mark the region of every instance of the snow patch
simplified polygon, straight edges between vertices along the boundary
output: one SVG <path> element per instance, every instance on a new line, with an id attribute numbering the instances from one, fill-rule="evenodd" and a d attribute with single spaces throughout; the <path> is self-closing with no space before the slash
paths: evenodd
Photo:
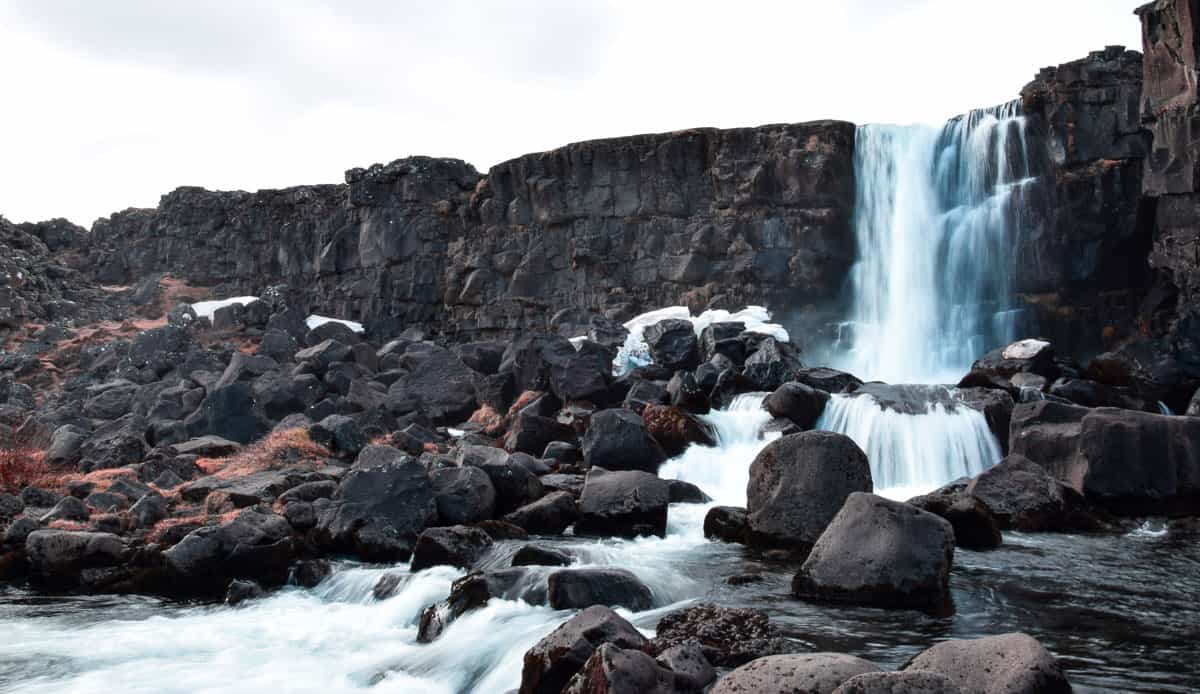
<path id="1" fill-rule="evenodd" d="M 194 303 L 191 306 L 197 317 L 212 320 L 216 311 L 222 308 L 233 305 L 246 305 L 258 301 L 258 297 L 250 296 L 243 296 L 226 299 L 205 301 Z"/>
<path id="2" fill-rule="evenodd" d="M 310 331 L 326 323 L 340 323 L 348 327 L 353 331 L 359 333 L 364 332 L 364 328 L 362 323 L 317 315 L 313 314 L 306 318 L 306 324 Z"/>
<path id="3" fill-rule="evenodd" d="M 698 336 L 710 324 L 726 322 L 743 322 L 747 331 L 766 334 L 782 342 L 791 341 L 788 333 L 781 325 L 770 322 L 771 315 L 765 307 L 750 306 L 733 313 L 726 310 L 708 310 L 694 318 L 686 306 L 673 306 L 642 314 L 623 324 L 629 332 L 625 343 L 619 350 L 614 362 L 614 371 L 617 376 L 653 362 L 644 338 L 644 329 L 665 319 L 678 319 L 691 321 Z"/>

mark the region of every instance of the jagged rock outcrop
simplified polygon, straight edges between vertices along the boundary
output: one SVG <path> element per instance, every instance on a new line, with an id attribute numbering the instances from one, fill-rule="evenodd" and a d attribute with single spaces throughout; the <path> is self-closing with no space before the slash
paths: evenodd
<path id="1" fill-rule="evenodd" d="M 247 193 L 181 188 L 164 196 L 156 210 L 127 210 L 98 221 L 85 247 L 100 282 L 128 283 L 155 272 L 174 271 L 193 284 L 218 287 L 225 293 L 242 294 L 283 282 L 311 309 L 365 321 L 383 334 L 416 324 L 469 336 L 510 335 L 517 329 L 546 328 L 547 316 L 562 309 L 585 309 L 622 318 L 645 308 L 684 303 L 695 306 L 816 303 L 835 296 L 854 255 L 852 234 L 854 125 L 842 122 L 820 122 L 727 130 L 699 129 L 579 143 L 501 163 L 484 176 L 460 160 L 415 157 L 347 172 L 345 185 L 312 186 Z"/>

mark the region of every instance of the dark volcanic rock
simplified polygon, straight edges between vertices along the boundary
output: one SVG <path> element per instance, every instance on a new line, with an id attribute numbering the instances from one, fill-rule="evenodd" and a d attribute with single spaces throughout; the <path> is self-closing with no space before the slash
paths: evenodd
<path id="1" fill-rule="evenodd" d="M 666 482 L 651 474 L 639 471 L 610 471 L 594 466 L 588 473 L 579 501 L 580 516 L 575 527 L 576 533 L 582 535 L 634 537 L 640 535 L 652 535 L 665 536 L 669 495 L 669 487 Z"/>
<path id="2" fill-rule="evenodd" d="M 579 609 L 593 605 L 603 605 L 611 607 L 624 607 L 636 612 L 650 609 L 653 605 L 653 594 L 632 572 L 615 568 L 582 568 L 557 571 L 551 574 L 548 579 L 549 605 L 554 609 Z"/>
<path id="3" fill-rule="evenodd" d="M 912 506 L 866 493 L 854 493 L 847 498 L 844 505 L 818 540 L 793 582 L 793 592 L 800 598 L 900 607 L 933 607 L 945 603 L 949 596 L 949 574 L 953 558 L 955 541 L 953 529 L 946 520 Z"/>
<path id="4" fill-rule="evenodd" d="M 450 525 L 470 524 L 493 517 L 496 505 L 496 492 L 490 477 L 479 467 L 469 466 L 444 468 L 433 470 L 429 475 L 435 495 L 439 522 Z"/>
<path id="5" fill-rule="evenodd" d="M 354 553 L 369 561 L 403 561 L 409 558 L 416 538 L 436 517 L 437 510 L 434 491 L 424 467 L 412 459 L 403 458 L 364 468 L 357 464 L 342 481 L 330 505 L 319 517 L 317 531 L 322 541 L 334 550 Z M 376 447 L 368 447 L 364 452 Z"/>
<path id="6" fill-rule="evenodd" d="M 486 533 L 476 528 L 459 525 L 427 529 L 418 536 L 412 555 L 412 560 L 410 570 L 414 572 L 437 565 L 449 565 L 469 569 L 493 543 L 492 538 Z"/>
<path id="7" fill-rule="evenodd" d="M 579 518 L 579 511 L 575 498 L 570 492 L 558 491 L 549 493 L 540 499 L 519 508 L 505 516 L 505 520 L 531 533 L 540 534 L 560 534 Z"/>
<path id="8" fill-rule="evenodd" d="M 647 430 L 641 417 L 629 410 L 619 408 L 600 411 L 593 414 L 582 442 L 585 464 L 590 467 L 600 467 L 611 470 L 639 470 L 655 473 L 661 463 L 666 460 L 666 455 L 661 446 Z"/>
<path id="9" fill-rule="evenodd" d="M 745 694 L 751 692 L 758 694 L 831 694 L 839 686 L 851 678 L 865 673 L 878 672 L 881 668 L 868 661 L 849 655 L 829 653 L 776 655 L 760 658 L 740 667 L 717 681 L 709 694 Z"/>
<path id="10" fill-rule="evenodd" d="M 939 643 L 918 655 L 903 668 L 909 672 L 932 672 L 946 676 L 964 692 L 978 692 L 982 694 L 1069 694 L 1072 690 L 1056 658 L 1035 639 L 1021 632 L 969 640 L 950 640 Z"/>
<path id="11" fill-rule="evenodd" d="M 233 519 L 219 526 L 207 526 L 194 531 L 163 553 L 163 559 L 176 585 L 203 592 L 219 593 L 231 578 L 253 579 L 265 584 L 280 585 L 287 581 L 291 564 L 295 557 L 296 548 L 289 524 L 280 516 L 249 509 L 240 513 Z"/>
<path id="12" fill-rule="evenodd" d="M 965 489 L 965 494 L 973 496 L 983 502 L 993 514 L 1000 528 L 1036 532 L 1062 532 L 1098 530 L 1104 525 L 1090 509 L 1082 497 L 1073 489 L 1050 475 L 1045 469 L 1023 456 L 1014 453 L 972 480 Z"/>
<path id="13" fill-rule="evenodd" d="M 693 325 L 690 321 L 679 319 L 667 319 L 644 328 L 643 336 L 654 362 L 672 371 L 693 369 L 700 364 L 699 342 Z"/>
<path id="14" fill-rule="evenodd" d="M 606 643 L 599 647 L 563 690 L 564 694 L 673 694 L 677 691 L 675 673 L 644 652 L 624 649 Z"/>
<path id="15" fill-rule="evenodd" d="M 48 529 L 40 529 L 29 533 L 25 540 L 25 550 L 32 574 L 36 579 L 51 583 L 77 583 L 83 571 L 93 568 L 115 566 L 127 560 L 128 550 L 120 537 L 105 533 L 82 532 Z"/>
<path id="16" fill-rule="evenodd" d="M 666 454 L 672 456 L 679 455 L 689 446 L 695 444 L 711 446 L 716 445 L 716 439 L 707 425 L 688 412 L 678 407 L 653 404 L 647 404 L 642 411 L 642 420 L 647 431 L 661 447 Z"/>
<path id="17" fill-rule="evenodd" d="M 434 424 L 454 424 L 467 420 L 477 407 L 475 388 L 475 374 L 455 353 L 439 348 L 434 348 L 412 360 L 409 373 L 392 384 L 388 390 L 387 401 L 388 407 L 396 414 L 405 414 L 416 411 L 430 418 Z"/>
<path id="18" fill-rule="evenodd" d="M 705 537 L 712 539 L 717 539 L 733 543 L 749 543 L 749 523 L 747 511 L 745 508 L 716 506 L 709 510 L 706 515 L 703 526 Z"/>
<path id="19" fill-rule="evenodd" d="M 525 654 L 519 694 L 558 694 L 600 646 L 607 643 L 623 649 L 647 651 L 650 642 L 632 625 L 607 607 L 593 606 L 583 610 L 541 640 Z"/>
<path id="20" fill-rule="evenodd" d="M 764 408 L 774 416 L 788 419 L 804 430 L 812 429 L 822 414 L 829 399 L 828 393 L 797 382 L 784 383 L 764 400 Z"/>
<path id="21" fill-rule="evenodd" d="M 747 495 L 748 522 L 752 541 L 757 544 L 794 548 L 805 551 L 813 545 L 851 493 L 873 491 L 871 473 L 866 456 L 850 438 L 832 432 L 812 431 L 781 438 L 771 443 L 758 454 L 751 466 Z"/>
<path id="22" fill-rule="evenodd" d="M 698 644 L 708 662 L 717 667 L 737 667 L 758 658 L 787 651 L 787 644 L 770 622 L 766 612 L 754 609 L 724 607 L 706 603 L 667 613 L 657 625 L 653 646 L 655 652 L 662 653 L 676 647 L 690 643 Z"/>
<path id="23" fill-rule="evenodd" d="M 964 694 L 964 692 L 948 678 L 937 673 L 913 671 L 914 672 L 879 672 L 862 674 L 849 679 L 832 692 L 834 694 Z"/>
<path id="24" fill-rule="evenodd" d="M 533 544 L 526 544 L 512 556 L 511 566 L 566 566 L 571 563 L 572 557 L 564 552 L 549 547 Z"/>

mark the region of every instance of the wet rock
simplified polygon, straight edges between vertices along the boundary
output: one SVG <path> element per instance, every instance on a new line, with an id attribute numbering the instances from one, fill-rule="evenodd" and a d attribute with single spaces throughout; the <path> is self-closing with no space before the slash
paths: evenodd
<path id="1" fill-rule="evenodd" d="M 804 368 L 797 349 L 789 343 L 767 336 L 762 339 L 754 353 L 746 359 L 743 371 L 744 377 L 754 384 L 755 390 L 771 392 L 775 390 L 785 383 L 794 379 Z"/>
<path id="2" fill-rule="evenodd" d="M 666 458 L 666 454 L 644 425 L 641 417 L 629 410 L 618 408 L 596 412 L 592 417 L 582 441 L 585 464 L 589 467 L 600 467 L 610 470 L 640 470 L 653 473 Z"/>
<path id="3" fill-rule="evenodd" d="M 947 507 L 944 512 L 935 514 L 942 517 L 950 523 L 953 529 L 956 545 L 963 548 L 982 550 L 995 548 L 1002 545 L 1002 537 L 999 525 L 993 513 L 983 501 L 971 494 L 964 494 Z"/>
<path id="4" fill-rule="evenodd" d="M 468 466 L 437 469 L 430 473 L 430 479 L 434 490 L 439 522 L 449 525 L 461 525 L 470 524 L 493 517 L 496 505 L 496 492 L 489 475 L 478 467 Z"/>
<path id="5" fill-rule="evenodd" d="M 362 454 L 360 460 L 341 482 L 329 508 L 320 514 L 316 531 L 323 543 L 335 551 L 352 552 L 369 561 L 403 561 L 409 558 L 413 544 L 419 533 L 435 520 L 437 511 L 433 488 L 424 467 L 410 458 L 385 462 L 378 465 L 360 466 Z"/>
<path id="6" fill-rule="evenodd" d="M 705 656 L 700 646 L 694 642 L 688 642 L 662 650 L 656 659 L 659 664 L 671 671 L 674 675 L 675 690 L 685 692 L 701 692 L 716 679 L 717 673 Z"/>
<path id="7" fill-rule="evenodd" d="M 833 694 L 966 694 L 948 678 L 940 674 L 929 672 L 877 672 L 859 675 L 850 679 L 834 690 Z"/>
<path id="8" fill-rule="evenodd" d="M 833 432 L 812 431 L 776 439 L 756 456 L 751 466 L 747 495 L 748 525 L 755 545 L 791 548 L 804 552 L 812 546 L 852 492 L 872 492 L 871 472 L 866 456 L 850 438 Z"/>
<path id="9" fill-rule="evenodd" d="M 972 372 L 982 372 L 1006 380 L 1018 373 L 1026 372 L 1040 375 L 1051 381 L 1058 377 L 1060 371 L 1054 361 L 1054 349 L 1049 341 L 1034 339 L 1025 339 L 988 353 L 972 365 Z"/>
<path id="10" fill-rule="evenodd" d="M 672 378 L 667 386 L 667 391 L 670 397 L 670 404 L 686 412 L 699 415 L 708 414 L 711 408 L 709 394 L 709 390 L 702 387 L 691 373 L 679 370 Z"/>
<path id="11" fill-rule="evenodd" d="M 795 373 L 794 380 L 815 389 L 829 393 L 842 393 L 851 392 L 862 385 L 862 381 L 853 375 L 848 373 L 825 367 L 803 368 Z"/>
<path id="12" fill-rule="evenodd" d="M 579 518 L 580 512 L 574 496 L 567 492 L 560 491 L 551 493 L 506 515 L 505 520 L 531 533 L 550 535 L 560 534 Z"/>
<path id="13" fill-rule="evenodd" d="M 525 654 L 519 694 L 558 694 L 591 657 L 598 647 L 607 643 L 623 649 L 646 650 L 650 643 L 636 628 L 609 608 L 596 605 L 583 610 L 540 641 Z"/>
<path id="14" fill-rule="evenodd" d="M 483 606 L 494 596 L 485 575 L 474 573 L 457 580 L 452 584 L 450 593 L 447 599 L 425 608 L 420 616 L 417 639 L 417 643 L 433 643 L 452 622 L 468 612 Z M 376 586 L 376 595 L 379 596 L 379 586 Z"/>
<path id="15" fill-rule="evenodd" d="M 1043 468 L 1024 456 L 1013 454 L 972 480 L 965 489 L 965 493 L 974 496 L 984 503 L 992 513 L 1001 529 L 1031 532 L 1062 532 L 1099 530 L 1105 525 L 1089 508 L 1085 500 L 1073 489 L 1055 479 Z"/>
<path id="16" fill-rule="evenodd" d="M 166 566 L 173 575 L 173 586 L 202 592 L 215 592 L 221 590 L 230 578 L 247 578 L 271 585 L 281 585 L 287 581 L 290 565 L 295 557 L 295 548 L 289 524 L 280 516 L 255 510 L 245 510 L 232 520 L 215 527 L 210 525 L 194 531 L 162 554 Z"/>
<path id="17" fill-rule="evenodd" d="M 823 413 L 829 398 L 828 393 L 797 382 L 789 382 L 783 384 L 764 400 L 764 407 L 773 417 L 786 418 L 794 423 L 803 430 L 811 430 Z"/>
<path id="18" fill-rule="evenodd" d="M 793 593 L 800 598 L 885 606 L 922 608 L 943 605 L 949 598 L 949 574 L 953 558 L 955 540 L 952 528 L 946 520 L 912 506 L 866 493 L 852 493 L 821 536 L 793 581 Z"/>
<path id="19" fill-rule="evenodd" d="M 56 584 L 66 583 L 71 584 L 79 582 L 82 572 L 96 568 L 121 565 L 128 557 L 127 548 L 119 537 L 109 533 L 80 532 L 50 529 L 41 529 L 28 533 L 25 542 L 25 550 L 33 577 L 39 580 Z"/>
<path id="20" fill-rule="evenodd" d="M 672 371 L 693 369 L 700 364 L 699 342 L 692 323 L 681 319 L 667 319 L 646 327 L 643 332 L 643 336 L 654 362 Z"/>
<path id="21" fill-rule="evenodd" d="M 641 535 L 665 536 L 669 495 L 669 488 L 666 482 L 649 473 L 638 471 L 610 471 L 594 466 L 588 473 L 579 501 L 580 517 L 575 526 L 576 533 L 582 535 L 634 537 Z"/>
<path id="22" fill-rule="evenodd" d="M 237 606 L 251 600 L 256 600 L 266 596 L 266 592 L 262 586 L 255 581 L 251 580 L 236 579 L 230 582 L 224 600 L 225 604 L 232 607 Z"/>
<path id="23" fill-rule="evenodd" d="M 694 416 L 680 407 L 648 404 L 642 410 L 641 417 L 646 430 L 668 456 L 675 456 L 680 454 L 688 447 L 695 444 L 709 446 L 716 446 L 716 440 L 709 427 Z"/>
<path id="24" fill-rule="evenodd" d="M 712 539 L 717 539 L 727 542 L 744 544 L 748 542 L 749 524 L 748 514 L 745 508 L 716 506 L 709 510 L 706 515 L 703 526 L 705 537 Z"/>
<path id="25" fill-rule="evenodd" d="M 1008 451 L 1010 429 L 1012 412 L 1015 406 L 1014 398 L 1006 391 L 987 388 L 960 388 L 957 392 L 958 397 L 966 406 L 984 413 L 989 429 L 996 438 L 1003 452 Z"/>
<path id="26" fill-rule="evenodd" d="M 656 662 L 652 657 L 641 651 L 621 649 L 611 644 L 602 644 L 593 654 L 563 690 L 564 694 L 675 694 L 675 673 Z"/>
<path id="27" fill-rule="evenodd" d="M 548 581 L 549 605 L 554 609 L 579 609 L 593 605 L 603 605 L 611 607 L 624 607 L 636 612 L 650 609 L 653 605 L 653 594 L 632 572 L 615 568 L 563 569 L 550 574 Z"/>
<path id="28" fill-rule="evenodd" d="M 511 562 L 511 566 L 568 566 L 572 561 L 572 557 L 567 553 L 545 546 L 533 544 L 528 544 L 521 547 L 513 556 Z"/>
<path id="29" fill-rule="evenodd" d="M 493 543 L 492 538 L 485 532 L 476 528 L 459 525 L 446 527 L 430 528 L 422 532 L 418 537 L 412 554 L 411 571 L 416 572 L 433 566 L 446 565 L 469 569 Z"/>
<path id="30" fill-rule="evenodd" d="M 736 667 L 765 656 L 786 652 L 788 645 L 771 623 L 765 611 L 747 608 L 733 608 L 704 603 L 668 613 L 660 620 L 653 643 L 653 652 L 664 654 L 672 649 L 691 644 L 698 645 L 705 659 L 714 666 L 725 668 Z"/>
<path id="31" fill-rule="evenodd" d="M 745 324 L 741 322 L 719 322 L 708 325 L 701 331 L 700 338 L 701 355 L 706 360 L 712 360 L 715 355 L 722 355 L 734 364 L 741 364 L 745 358 L 745 344 L 738 338 L 745 330 Z"/>
<path id="32" fill-rule="evenodd" d="M 1064 479 L 1067 472 L 1067 462 L 1074 458 L 1077 448 L 1082 420 L 1090 411 L 1086 408 L 1050 401 L 1037 401 L 1018 405 L 1013 410 L 1010 427 L 1010 453 L 1024 456 L 1044 467 L 1055 476 Z"/>
<path id="33" fill-rule="evenodd" d="M 760 658 L 740 667 L 717 681 L 710 694 L 823 694 L 830 694 L 846 681 L 858 675 L 880 671 L 879 667 L 868 661 L 849 655 L 826 653 L 776 655 Z"/>
<path id="34" fill-rule="evenodd" d="M 977 692 L 982 694 L 1066 694 L 1072 691 L 1059 663 L 1036 639 L 1020 632 L 975 639 L 958 639 L 941 642 L 918 655 L 903 668 L 907 672 L 932 672 L 946 676 L 964 692 Z"/>
<path id="35" fill-rule="evenodd" d="M 686 481 L 675 479 L 667 480 L 670 503 L 707 503 L 712 499 L 695 485 Z"/>

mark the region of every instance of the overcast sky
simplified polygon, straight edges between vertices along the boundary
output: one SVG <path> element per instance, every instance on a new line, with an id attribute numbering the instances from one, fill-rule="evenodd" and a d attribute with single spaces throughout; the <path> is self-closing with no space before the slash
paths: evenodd
<path id="1" fill-rule="evenodd" d="M 247 190 L 342 180 L 343 170 L 415 154 L 463 158 L 482 170 L 511 157 L 585 139 L 704 126 L 730 127 L 831 118 L 859 122 L 939 122 L 966 109 L 1008 101 L 1044 66 L 1074 59 L 1113 43 L 1141 50 L 1135 0 L 784 0 L 778 2 L 682 0 L 205 0 L 0 0 L 0 213 L 16 222 L 63 216 L 85 225 L 120 208 L 154 206 L 161 194 L 181 185 Z"/>

